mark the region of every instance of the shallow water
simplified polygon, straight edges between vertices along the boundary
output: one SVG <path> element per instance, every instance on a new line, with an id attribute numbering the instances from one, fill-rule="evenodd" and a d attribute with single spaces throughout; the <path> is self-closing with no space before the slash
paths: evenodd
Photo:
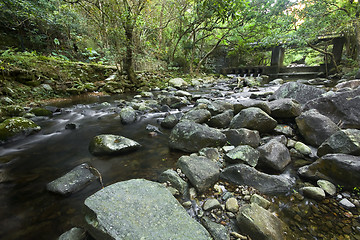
<path id="1" fill-rule="evenodd" d="M 10 181 L 0 184 L 0 239 L 54 239 L 72 227 L 83 225 L 82 212 L 82 205 L 86 197 L 101 189 L 99 181 L 94 181 L 84 189 L 67 197 L 56 195 L 46 191 L 45 187 L 47 183 L 63 175 L 76 166 L 84 162 L 88 162 L 100 172 L 105 186 L 109 185 L 115 182 L 136 178 L 145 178 L 151 180 L 156 180 L 158 175 L 163 171 L 174 166 L 181 153 L 170 151 L 167 145 L 169 131 L 164 130 L 164 134 L 151 137 L 145 129 L 147 124 L 157 125 L 157 115 L 145 115 L 142 120 L 130 125 L 122 125 L 116 111 L 120 109 L 112 99 L 92 97 L 88 99 L 82 99 L 86 104 L 71 105 L 79 100 L 69 101 L 70 106 L 62 108 L 61 113 L 49 118 L 39 118 L 34 120 L 42 127 L 41 133 L 1 146 L 0 148 L 0 171 L 4 172 Z M 100 134 L 116 134 L 124 136 L 139 142 L 143 147 L 139 150 L 130 154 L 116 156 L 94 157 L 88 152 L 88 145 L 92 137 Z M 74 130 L 65 130 L 66 123 L 75 123 L 78 127 Z M 106 99 L 111 103 L 110 107 L 99 104 Z"/>

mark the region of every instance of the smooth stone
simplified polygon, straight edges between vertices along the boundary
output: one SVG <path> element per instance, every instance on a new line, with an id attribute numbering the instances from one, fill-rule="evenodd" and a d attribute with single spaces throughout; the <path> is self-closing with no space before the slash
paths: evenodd
<path id="1" fill-rule="evenodd" d="M 68 195 L 72 193 L 74 193 L 82 189 L 87 186 L 90 182 L 98 178 L 98 176 L 95 176 L 92 172 L 89 165 L 86 163 L 82 163 L 84 164 L 79 165 L 63 176 L 47 184 L 46 187 L 47 190 L 58 194 L 64 195 Z"/>
<path id="2" fill-rule="evenodd" d="M 336 186 L 332 183 L 326 180 L 318 180 L 317 183 L 317 185 L 323 189 L 326 193 L 332 196 L 334 196 L 336 193 Z"/>
<path id="3" fill-rule="evenodd" d="M 89 150 L 91 154 L 96 155 L 120 154 L 129 152 L 134 151 L 141 147 L 141 145 L 135 141 L 124 137 L 122 136 L 107 134 L 102 134 L 104 135 L 99 135 L 94 137 L 91 141 L 89 145 Z"/>
<path id="4" fill-rule="evenodd" d="M 308 197 L 314 199 L 318 201 L 325 199 L 325 192 L 322 188 L 318 187 L 304 187 L 299 190 L 303 191 L 303 194 Z"/>
<path id="5" fill-rule="evenodd" d="M 68 231 L 62 234 L 58 239 L 59 240 L 85 240 L 87 237 L 86 233 L 84 229 L 74 227 Z"/>
<path id="6" fill-rule="evenodd" d="M 211 118 L 211 114 L 208 110 L 204 109 L 194 109 L 184 114 L 180 120 L 181 121 L 187 120 L 190 121 L 197 123 L 205 123 Z"/>
<path id="7" fill-rule="evenodd" d="M 126 181 L 116 183 L 106 187 L 92 195 L 85 200 L 85 213 L 86 227 L 91 236 L 97 240 L 118 239 L 127 239 L 131 240 L 146 239 L 194 239 L 194 235 L 197 240 L 210 240 L 211 236 L 202 225 L 192 218 L 180 204 L 162 184 L 142 179 L 133 179 Z"/>
<path id="8" fill-rule="evenodd" d="M 184 88 L 188 86 L 188 83 L 184 80 L 181 78 L 174 78 L 169 80 L 169 85 L 180 89 L 180 88 Z"/>
<path id="9" fill-rule="evenodd" d="M 239 205 L 237 199 L 233 197 L 231 197 L 227 199 L 225 203 L 225 209 L 230 212 L 235 213 L 237 213 L 239 209 Z"/>
<path id="10" fill-rule="evenodd" d="M 204 211 L 209 211 L 213 209 L 220 209 L 221 207 L 221 205 L 217 199 L 209 199 L 205 201 L 202 207 Z"/>
<path id="11" fill-rule="evenodd" d="M 170 114 L 166 116 L 161 122 L 162 123 L 160 123 L 162 127 L 170 129 L 174 127 L 179 121 L 179 118 L 174 114 Z"/>
<path id="12" fill-rule="evenodd" d="M 135 110 L 131 107 L 126 107 L 122 109 L 121 108 L 120 114 L 119 112 L 121 121 L 124 124 L 129 124 L 135 122 L 136 118 L 136 114 Z"/>
<path id="13" fill-rule="evenodd" d="M 232 105 L 231 103 L 221 100 L 216 100 L 214 101 L 210 101 L 207 105 L 207 109 L 211 112 L 212 116 L 214 116 L 225 112 L 230 110 L 231 113 L 234 109 L 233 103 Z"/>
<path id="14" fill-rule="evenodd" d="M 236 114 L 243 110 L 244 109 L 248 108 L 253 107 L 259 108 L 268 114 L 272 113 L 271 112 L 270 108 L 267 101 L 263 101 L 259 100 L 247 99 L 249 100 L 243 100 L 234 104 L 234 113 Z"/>
<path id="15" fill-rule="evenodd" d="M 20 135 L 24 135 L 26 136 L 32 134 L 41 130 L 41 127 L 36 124 L 31 120 L 21 117 L 15 117 L 13 118 L 7 119 L 1 123 L 0 124 L 0 142 L 3 141 L 9 140 L 9 139 Z"/>
<path id="16" fill-rule="evenodd" d="M 284 98 L 285 99 L 280 99 L 272 101 L 268 103 L 269 107 L 270 107 L 271 113 L 270 115 L 275 118 L 293 118 L 299 116 L 301 113 L 301 105 L 297 102 L 292 99 L 288 99 Z"/>
<path id="17" fill-rule="evenodd" d="M 231 121 L 233 117 L 234 116 L 233 111 L 229 110 L 214 116 L 210 118 L 209 122 L 207 123 L 210 127 L 221 128 L 227 128 L 230 124 Z"/>
<path id="18" fill-rule="evenodd" d="M 342 198 L 344 199 L 340 200 L 339 204 L 345 208 L 350 209 L 355 208 L 356 206 L 346 198 Z"/>

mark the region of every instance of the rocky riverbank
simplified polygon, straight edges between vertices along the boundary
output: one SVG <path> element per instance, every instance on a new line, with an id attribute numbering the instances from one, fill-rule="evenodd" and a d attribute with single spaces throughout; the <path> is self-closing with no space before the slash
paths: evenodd
<path id="1" fill-rule="evenodd" d="M 95 239 L 150 238 L 164 232 L 181 239 L 245 239 L 360 239 L 359 205 L 359 129 L 359 80 L 342 83 L 333 88 L 323 88 L 326 79 L 316 79 L 317 86 L 311 86 L 316 80 L 292 82 L 279 85 L 280 79 L 266 84 L 266 92 L 259 92 L 257 86 L 264 78 L 254 78 L 246 81 L 240 93 L 234 90 L 243 79 L 214 80 L 194 79 L 192 88 L 183 79 L 173 79 L 169 82 L 173 87 L 144 92 L 135 96 L 132 101 L 118 101 L 119 120 L 124 124 L 132 124 L 148 113 L 158 114 L 158 125 L 146 127 L 153 138 L 169 129 L 169 148 L 185 153 L 178 160 L 176 166 L 159 175 L 159 180 L 162 184 L 141 180 L 124 181 L 106 187 L 86 200 L 85 227 Z M 89 139 L 89 151 L 96 156 L 115 154 L 125 154 L 129 151 L 142 151 L 136 139 L 127 139 L 122 136 L 109 134 Z M 67 181 L 78 185 L 71 188 L 77 191 L 102 175 L 93 169 L 85 174 L 86 181 L 81 181 L 81 174 L 76 175 L 75 168 L 61 179 L 60 184 L 67 184 L 65 176 L 71 177 Z M 180 217 L 182 221 L 178 226 L 173 225 Z M 184 218 L 186 210 L 193 218 Z M 122 209 L 116 209 L 115 205 L 122 205 Z M 84 168 L 78 167 L 82 172 Z"/>

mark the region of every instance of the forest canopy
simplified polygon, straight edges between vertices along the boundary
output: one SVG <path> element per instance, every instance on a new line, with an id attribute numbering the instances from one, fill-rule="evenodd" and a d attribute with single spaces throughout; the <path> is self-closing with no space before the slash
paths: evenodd
<path id="1" fill-rule="evenodd" d="M 290 63 L 311 54 L 324 47 L 317 40 L 319 36 L 328 35 L 345 37 L 344 63 L 354 65 L 358 63 L 360 40 L 359 3 L 355 0 L 183 0 L 0 0 L 0 46 L 3 51 L 10 48 L 20 51 L 36 51 L 42 54 L 54 56 L 66 60 L 78 60 L 103 64 L 115 64 L 136 84 L 135 70 L 178 69 L 187 72 L 213 71 L 218 61 L 227 61 L 237 65 L 265 65 L 269 63 L 269 48 L 280 45 L 291 49 L 297 48 L 302 54 L 293 54 L 286 60 Z"/>

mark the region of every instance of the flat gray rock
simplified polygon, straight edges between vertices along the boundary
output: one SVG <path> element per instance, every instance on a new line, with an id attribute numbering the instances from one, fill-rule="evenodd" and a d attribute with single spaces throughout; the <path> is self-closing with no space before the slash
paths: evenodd
<path id="1" fill-rule="evenodd" d="M 294 180 L 288 176 L 284 175 L 272 175 L 261 172 L 252 167 L 245 164 L 235 164 L 228 167 L 226 167 L 220 175 L 220 178 L 228 181 L 235 184 L 240 185 L 246 185 L 251 186 L 257 189 L 261 192 L 265 194 L 279 193 L 283 193 L 288 192 L 295 182 Z"/>
<path id="2" fill-rule="evenodd" d="M 200 192 L 206 191 L 210 187 L 218 181 L 220 172 L 220 167 L 213 161 L 205 157 L 201 156 L 181 156 L 177 162 L 177 166 L 179 167 L 189 180 L 194 187 Z"/>
<path id="3" fill-rule="evenodd" d="M 120 240 L 124 239 L 129 240 L 137 240 L 141 239 L 152 240 L 167 239 L 190 240 L 211 240 L 211 237 L 204 227 L 192 218 L 180 204 L 162 184 L 142 179 L 135 179 L 116 183 L 103 189 L 92 195 L 85 200 L 85 213 L 86 227 L 91 236 L 98 240 L 106 240 L 113 239 Z"/>
<path id="4" fill-rule="evenodd" d="M 248 145 L 240 145 L 226 153 L 224 157 L 224 158 L 227 162 L 234 163 L 244 163 L 249 165 L 250 166 L 254 167 L 257 165 L 260 154 L 257 150 Z"/>
<path id="5" fill-rule="evenodd" d="M 192 121 L 196 123 L 205 123 L 211 118 L 211 114 L 208 110 L 204 109 L 194 109 L 185 113 L 180 120 L 181 121 L 185 120 Z"/>
<path id="6" fill-rule="evenodd" d="M 169 144 L 170 148 L 175 149 L 181 150 L 187 152 L 197 152 L 203 148 L 208 147 L 219 147 L 223 146 L 226 142 L 226 136 L 217 129 L 208 127 L 209 126 L 199 124 L 189 121 L 182 121 L 175 126 L 172 130 L 169 139 Z"/>
<path id="7" fill-rule="evenodd" d="M 122 136 L 107 134 L 102 134 L 104 135 L 99 135 L 94 137 L 91 141 L 89 145 L 89 150 L 91 154 L 96 155 L 103 155 L 120 154 L 129 152 L 134 151 L 141 147 L 141 145 L 135 141 L 124 137 Z"/>
<path id="8" fill-rule="evenodd" d="M 260 154 L 259 160 L 258 162 L 261 167 L 268 167 L 278 172 L 282 172 L 287 165 L 291 162 L 291 157 L 288 149 L 285 145 L 274 139 L 271 140 L 265 144 L 257 148 Z"/>
<path id="9" fill-rule="evenodd" d="M 63 176 L 47 184 L 46 189 L 47 187 L 47 190 L 55 193 L 63 195 L 67 195 L 76 192 L 80 190 L 86 186 L 92 181 L 98 178 L 94 175 L 90 169 L 90 166 L 86 163 L 82 163 L 84 164 L 79 165 Z"/>

